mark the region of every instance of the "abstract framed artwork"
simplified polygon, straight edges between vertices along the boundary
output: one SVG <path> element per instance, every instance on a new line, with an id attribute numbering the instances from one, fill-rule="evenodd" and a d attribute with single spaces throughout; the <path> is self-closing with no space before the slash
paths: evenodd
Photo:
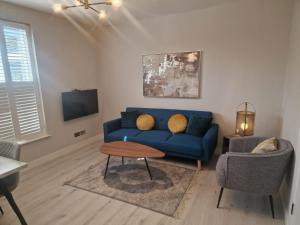
<path id="1" fill-rule="evenodd" d="M 142 57 L 143 65 L 143 95 L 146 97 L 155 97 L 178 98 L 200 98 L 200 82 L 201 60 L 201 51 L 189 51 L 191 52 L 169 53 L 157 54 L 149 55 L 145 55 Z"/>

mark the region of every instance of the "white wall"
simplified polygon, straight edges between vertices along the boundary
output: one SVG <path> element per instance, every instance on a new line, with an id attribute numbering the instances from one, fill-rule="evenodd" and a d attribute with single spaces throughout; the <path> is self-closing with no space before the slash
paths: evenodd
<path id="1" fill-rule="evenodd" d="M 279 135 L 281 127 L 281 105 L 287 53 L 292 1 L 288 0 L 239 0 L 206 9 L 180 14 L 152 18 L 132 23 L 125 22 L 111 28 L 102 29 L 98 34 L 101 47 L 99 53 L 99 67 L 102 89 L 104 93 L 103 111 L 104 121 L 119 116 L 120 111 L 127 106 L 135 106 L 207 110 L 213 111 L 223 133 L 229 134 L 234 132 L 236 107 L 240 102 L 249 101 L 255 105 L 257 113 L 255 134 L 260 135 Z M 201 98 L 196 100 L 179 99 L 144 98 L 142 88 L 142 66 L 141 57 L 145 54 L 186 51 L 189 50 L 203 50 L 201 90 Z"/>
<path id="2" fill-rule="evenodd" d="M 286 224 L 289 225 L 293 224 L 296 225 L 296 223 L 292 223 L 292 219 L 290 215 L 290 211 L 291 203 L 296 200 L 297 195 L 296 191 L 297 179 L 300 174 L 300 128 L 300 0 L 295 0 L 290 41 L 288 60 L 284 92 L 283 107 L 283 122 L 282 137 L 287 139 L 291 141 L 295 149 L 295 154 L 294 163 L 295 164 L 291 165 L 292 169 L 289 175 L 286 183 L 283 188 L 283 194 L 285 206 Z M 296 204 L 299 213 L 300 200 Z M 297 216 L 300 218 L 300 215 Z M 298 193 L 298 197 L 300 196 Z"/>
<path id="3" fill-rule="evenodd" d="M 76 88 L 81 89 L 97 88 L 97 63 L 96 59 L 97 51 L 95 47 L 87 39 L 66 20 L 52 15 L 0 2 L 0 19 L 10 20 L 30 24 L 33 32 L 35 42 L 38 66 L 45 111 L 48 132 L 52 137 L 23 146 L 21 156 L 23 160 L 31 160 L 52 152 L 81 140 L 98 134 L 100 125 L 99 115 L 92 116 L 68 122 L 63 122 L 61 102 L 61 92 L 71 90 Z M 87 130 L 87 134 L 78 139 L 73 138 L 73 132 L 83 129 Z"/>

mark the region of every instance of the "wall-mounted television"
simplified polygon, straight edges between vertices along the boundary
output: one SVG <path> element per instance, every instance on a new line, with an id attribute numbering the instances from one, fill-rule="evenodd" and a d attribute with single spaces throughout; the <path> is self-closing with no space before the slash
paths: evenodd
<path id="1" fill-rule="evenodd" d="M 94 114 L 99 112 L 98 105 L 98 96 L 96 88 L 91 90 L 76 90 L 69 92 L 64 92 L 62 93 L 62 97 L 63 113 L 64 121 L 67 121 L 82 117 L 89 115 Z"/>

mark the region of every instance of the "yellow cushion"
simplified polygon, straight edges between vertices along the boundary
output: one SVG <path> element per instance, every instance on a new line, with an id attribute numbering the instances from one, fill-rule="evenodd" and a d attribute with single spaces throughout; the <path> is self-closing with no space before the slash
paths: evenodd
<path id="1" fill-rule="evenodd" d="M 259 144 L 253 149 L 251 153 L 259 154 L 260 153 L 266 153 L 270 152 L 275 151 L 277 150 L 278 142 L 276 138 L 274 137 L 269 139 L 268 139 L 264 141 Z"/>
<path id="2" fill-rule="evenodd" d="M 145 115 L 140 115 L 137 119 L 136 124 L 138 129 L 141 130 L 145 131 L 150 130 L 154 127 L 155 123 L 155 122 L 154 118 L 151 115 L 147 114 L 143 114 Z"/>
<path id="3" fill-rule="evenodd" d="M 181 114 L 175 114 L 171 116 L 168 121 L 168 127 L 170 131 L 174 134 L 179 133 L 185 131 L 188 122 L 185 116 Z"/>

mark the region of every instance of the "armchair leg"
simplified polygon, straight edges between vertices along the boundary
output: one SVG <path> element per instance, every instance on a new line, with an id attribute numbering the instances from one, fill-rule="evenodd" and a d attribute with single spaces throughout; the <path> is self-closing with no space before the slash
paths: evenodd
<path id="1" fill-rule="evenodd" d="M 11 193 L 8 189 L 5 183 L 1 180 L 0 181 L 0 189 L 1 193 L 5 196 L 11 207 L 19 219 L 20 223 L 23 225 L 27 225 L 27 224 L 23 216 L 14 199 Z"/>
<path id="2" fill-rule="evenodd" d="M 222 186 L 219 193 L 219 194 L 217 206 L 218 209 L 219 207 L 219 206 L 223 193 L 224 188 Z"/>
<path id="3" fill-rule="evenodd" d="M 272 216 L 273 220 L 275 218 L 274 209 L 273 199 L 272 195 L 269 195 L 269 200 L 271 208 Z"/>

